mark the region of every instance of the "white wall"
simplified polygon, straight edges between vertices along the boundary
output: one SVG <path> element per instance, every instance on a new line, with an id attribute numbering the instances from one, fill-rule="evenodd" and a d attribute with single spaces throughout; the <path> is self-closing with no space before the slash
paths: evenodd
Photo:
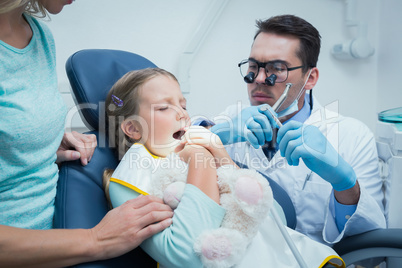
<path id="1" fill-rule="evenodd" d="M 190 115 L 201 115 L 212 117 L 220 112 L 228 105 L 240 101 L 247 102 L 246 86 L 239 73 L 237 62 L 248 57 L 255 30 L 255 20 L 286 13 L 301 16 L 317 27 L 322 37 L 322 49 L 318 65 L 320 72 L 320 78 L 314 92 L 324 106 L 337 101 L 340 113 L 360 119 L 374 131 L 377 111 L 402 105 L 402 90 L 390 89 L 398 81 L 392 81 L 398 74 L 396 65 L 401 63 L 391 64 L 395 56 L 388 55 L 388 46 L 392 43 L 393 51 L 402 60 L 400 49 L 401 37 L 398 33 L 384 30 L 390 28 L 392 18 L 388 13 L 394 13 L 400 27 L 402 22 L 394 5 L 398 7 L 400 15 L 401 3 L 397 0 L 358 0 L 357 19 L 368 23 L 368 38 L 376 48 L 375 56 L 363 60 L 341 61 L 333 58 L 329 51 L 334 44 L 356 37 L 355 29 L 345 26 L 345 0 L 285 0 L 279 1 L 257 0 L 230 0 L 194 59 L 190 72 L 190 93 L 186 95 Z M 48 24 L 54 34 L 56 42 L 60 91 L 68 91 L 68 83 L 63 66 L 67 58 L 76 51 L 87 48 L 97 48 L 120 49 L 134 52 L 146 57 L 160 67 L 168 70 L 177 75 L 179 58 L 193 32 L 214 0 L 199 1 L 195 0 L 156 0 L 150 1 L 120 0 L 112 1 L 106 0 L 88 1 L 80 0 L 67 7 L 58 16 L 53 16 Z M 67 96 L 66 101 L 73 105 Z"/>
<path id="2" fill-rule="evenodd" d="M 402 12 L 402 1 L 398 0 L 386 0 L 381 3 L 379 28 L 378 51 L 377 55 L 378 59 L 378 66 L 377 97 L 378 101 L 377 106 L 377 111 L 381 111 L 392 108 L 402 107 L 402 86 L 401 82 L 402 74 L 402 37 L 401 33 L 402 25 L 402 20 L 401 16 Z"/>

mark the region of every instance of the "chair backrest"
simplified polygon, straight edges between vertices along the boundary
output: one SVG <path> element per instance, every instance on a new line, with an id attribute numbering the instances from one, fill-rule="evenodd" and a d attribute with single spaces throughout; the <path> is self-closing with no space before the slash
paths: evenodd
<path id="1" fill-rule="evenodd" d="M 91 160 L 87 166 L 83 167 L 79 161 L 66 162 L 61 165 L 55 204 L 56 208 L 54 222 L 54 228 L 91 228 L 98 224 L 108 211 L 108 206 L 102 184 L 102 172 L 107 168 L 113 169 L 117 166 L 118 162 L 115 152 L 108 144 L 108 138 L 105 130 L 104 101 L 108 92 L 113 84 L 128 71 L 157 66 L 140 55 L 123 51 L 100 49 L 90 49 L 76 52 L 68 60 L 66 64 L 66 71 L 72 88 L 73 96 L 81 114 L 81 118 L 97 137 L 98 145 Z M 156 263 L 139 248 L 115 259 L 77 265 L 73 267 L 132 267 L 136 265 L 140 267 L 156 267 Z"/>
<path id="2" fill-rule="evenodd" d="M 70 56 L 66 63 L 66 71 L 72 88 L 74 100 L 79 107 L 83 119 L 88 128 L 98 130 L 102 130 L 103 125 L 102 121 L 104 114 L 102 105 L 110 89 L 116 81 L 129 71 L 134 70 L 156 67 L 151 61 L 139 55 L 125 51 L 102 49 L 90 49 L 79 51 Z"/>
<path id="3" fill-rule="evenodd" d="M 139 55 L 123 51 L 99 49 L 90 49 L 76 52 L 67 60 L 66 67 L 67 74 L 72 88 L 73 96 L 82 118 L 88 128 L 93 129 L 90 133 L 96 134 L 98 141 L 98 145 L 91 160 L 87 166 L 83 167 L 79 161 L 66 162 L 61 165 L 55 205 L 56 207 L 54 223 L 55 228 L 93 228 L 104 216 L 109 211 L 102 184 L 102 172 L 107 168 L 113 169 L 117 166 L 118 162 L 114 149 L 108 145 L 108 138 L 105 132 L 104 101 L 108 92 L 113 84 L 128 71 L 150 67 L 157 67 L 152 62 Z M 77 265 L 73 267 L 133 267 L 134 263 L 140 267 L 156 267 L 156 263 L 138 247 L 137 249 L 115 259 Z M 295 228 L 296 220 L 293 204 L 284 190 L 273 181 L 267 178 L 270 182 L 275 198 L 284 209 L 289 228 Z"/>

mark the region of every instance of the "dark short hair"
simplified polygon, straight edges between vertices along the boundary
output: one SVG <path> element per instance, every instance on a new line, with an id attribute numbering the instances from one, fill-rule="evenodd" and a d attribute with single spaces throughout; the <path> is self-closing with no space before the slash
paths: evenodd
<path id="1" fill-rule="evenodd" d="M 321 37 L 317 29 L 310 23 L 303 19 L 293 15 L 278 15 L 265 20 L 257 20 L 256 25 L 258 29 L 254 37 L 254 41 L 260 33 L 272 33 L 280 35 L 288 35 L 296 37 L 300 40 L 300 46 L 298 51 L 296 52 L 302 63 L 304 65 L 303 72 L 307 72 L 308 69 L 317 65 L 321 44 Z"/>

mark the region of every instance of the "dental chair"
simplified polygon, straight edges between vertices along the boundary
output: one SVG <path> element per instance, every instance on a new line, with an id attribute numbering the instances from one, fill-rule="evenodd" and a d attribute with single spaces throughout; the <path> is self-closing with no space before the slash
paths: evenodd
<path id="1" fill-rule="evenodd" d="M 102 172 L 107 168 L 113 169 L 117 166 L 118 162 L 114 149 L 109 146 L 107 131 L 105 131 L 105 114 L 104 101 L 108 92 L 113 84 L 128 71 L 146 68 L 155 66 L 152 62 L 139 55 L 122 51 L 93 49 L 80 51 L 72 55 L 66 63 L 66 70 L 72 89 L 76 104 L 79 109 L 81 117 L 92 134 L 97 136 L 98 145 L 90 162 L 84 168 L 79 161 L 64 162 L 60 168 L 55 207 L 54 227 L 59 228 L 71 229 L 78 228 L 91 228 L 98 224 L 108 211 L 108 204 L 106 200 L 102 184 Z M 73 266 L 77 268 L 136 267 L 157 267 L 157 263 L 138 247 L 138 248 L 122 256 L 108 260 L 82 264 Z"/>
<path id="2" fill-rule="evenodd" d="M 67 60 L 66 69 L 71 86 L 74 99 L 80 113 L 81 117 L 91 133 L 97 136 L 98 145 L 90 162 L 84 168 L 79 161 L 64 162 L 60 168 L 55 207 L 54 227 L 67 229 L 82 228 L 91 228 L 98 224 L 108 211 L 108 205 L 102 185 L 102 172 L 107 168 L 113 169 L 117 166 L 118 162 L 114 149 L 109 146 L 109 141 L 105 124 L 105 112 L 104 101 L 108 92 L 113 84 L 128 71 L 152 67 L 157 67 L 152 62 L 139 55 L 124 51 L 101 49 L 80 50 L 74 54 Z M 402 229 L 386 229 L 373 231 L 347 238 L 338 243 L 334 248 L 348 265 L 358 262 L 367 258 L 402 257 Z M 140 247 L 117 258 L 71 266 L 76 268 L 157 267 L 157 265 Z M 277 183 L 266 177 L 269 181 L 276 201 L 280 204 L 284 211 L 288 227 L 294 229 L 297 223 L 295 211 L 292 202 L 287 194 Z M 243 169 L 248 167 L 238 163 Z"/>
<path id="3" fill-rule="evenodd" d="M 157 66 L 140 55 L 124 51 L 101 49 L 89 49 L 79 51 L 72 55 L 66 62 L 66 72 L 71 85 L 74 100 L 85 124 L 91 131 L 87 134 L 96 134 L 98 145 L 90 162 L 84 168 L 79 161 L 63 162 L 60 168 L 55 207 L 54 227 L 67 229 L 82 228 L 91 228 L 98 224 L 108 211 L 108 205 L 102 185 L 102 173 L 107 168 L 113 169 L 119 164 L 114 148 L 109 147 L 109 141 L 105 124 L 105 112 L 104 101 L 108 92 L 113 84 L 128 71 Z M 88 263 L 71 266 L 76 268 L 121 267 L 157 267 L 155 263 L 142 249 L 138 248 L 122 256 L 108 260 Z M 285 215 L 288 227 L 295 228 L 296 224 L 296 215 L 291 200 L 283 189 L 268 177 L 276 200 L 285 210 Z"/>
<path id="4" fill-rule="evenodd" d="M 359 267 L 365 267 L 369 268 L 376 267 L 382 262 L 385 262 L 387 268 L 400 268 L 402 253 L 402 229 L 396 228 L 389 229 L 380 229 L 345 238 L 338 243 L 333 248 L 342 258 L 347 266 L 354 264 L 362 265 Z M 379 267 L 385 267 L 384 265 Z"/>

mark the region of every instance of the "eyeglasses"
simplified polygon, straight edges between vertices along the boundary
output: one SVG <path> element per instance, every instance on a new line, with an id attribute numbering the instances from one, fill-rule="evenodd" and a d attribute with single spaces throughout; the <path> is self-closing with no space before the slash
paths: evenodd
<path id="1" fill-rule="evenodd" d="M 288 72 L 304 67 L 305 66 L 300 66 L 289 68 L 287 66 L 284 62 L 278 61 L 264 62 L 260 62 L 253 59 L 245 59 L 238 64 L 242 77 L 246 77 L 251 71 L 254 75 L 252 81 L 258 76 L 260 68 L 264 68 L 267 78 L 273 74 L 276 76 L 276 83 L 280 83 L 286 81 L 288 77 Z"/>

